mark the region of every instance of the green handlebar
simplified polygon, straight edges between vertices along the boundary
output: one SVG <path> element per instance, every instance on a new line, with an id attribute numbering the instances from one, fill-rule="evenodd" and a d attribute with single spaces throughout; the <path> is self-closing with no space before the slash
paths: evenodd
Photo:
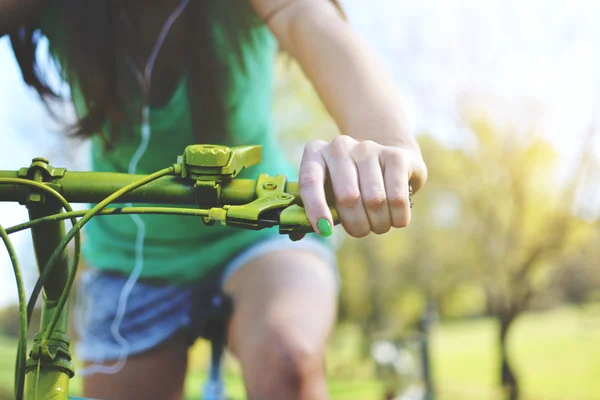
<path id="1" fill-rule="evenodd" d="M 202 197 L 196 197 L 196 188 L 190 183 L 173 176 L 166 176 L 125 194 L 120 198 L 118 202 L 175 205 L 185 207 L 221 207 L 225 205 L 243 207 L 257 199 L 257 180 L 245 179 L 233 179 L 221 185 L 221 195 L 218 203 L 208 201 L 203 204 Z M 69 203 L 97 203 L 118 190 L 145 176 L 117 173 L 87 172 L 74 172 L 68 171 L 57 181 L 44 183 L 62 195 Z M 287 182 L 282 190 L 294 198 L 288 207 L 282 207 L 280 229 L 281 233 L 289 233 L 293 231 L 312 232 L 313 230 L 306 218 L 297 182 Z M 32 191 L 27 186 L 9 185 L 0 185 L 0 202 L 18 202 L 24 204 Z M 0 171 L 0 178 L 15 178 L 19 176 L 16 171 Z M 329 204 L 334 204 L 331 190 L 326 191 Z M 337 214 L 333 208 L 334 220 L 337 224 Z"/>
<path id="2" fill-rule="evenodd" d="M 96 203 L 107 197 L 118 190 L 145 176 L 140 174 L 135 174 L 67 171 L 59 181 L 45 184 L 54 189 L 62 195 L 71 203 Z M 166 176 L 130 192 L 120 197 L 120 202 L 166 204 L 173 204 L 185 206 L 196 205 L 195 189 L 192 183 L 186 182 L 174 176 Z M 205 203 L 207 206 L 247 204 L 256 198 L 256 180 L 248 179 L 235 179 L 222 184 L 222 195 L 220 204 Z M 16 185 L 0 185 L 0 202 L 23 202 L 31 192 L 29 188 Z M 284 191 L 296 198 L 295 203 L 302 205 L 299 187 L 297 182 L 287 182 Z M 18 171 L 0 171 L 0 178 L 18 178 Z M 329 189 L 326 194 L 329 200 L 334 199 Z"/>
<path id="3" fill-rule="evenodd" d="M 262 146 L 229 147 L 213 145 L 191 145 L 186 148 L 183 155 L 178 157 L 175 176 L 165 176 L 125 194 L 119 198 L 120 202 L 183 205 L 196 205 L 201 204 L 206 206 L 239 205 L 247 204 L 257 199 L 257 181 L 248 179 L 233 179 L 243 169 L 261 162 Z M 144 177 L 146 175 L 109 172 L 72 172 L 62 168 L 53 168 L 44 158 L 35 158 L 30 167 L 23 168 L 18 171 L 0 171 L 0 178 L 30 178 L 33 170 L 42 171 L 46 177 L 44 183 L 54 189 L 72 203 L 97 203 L 126 186 Z M 25 202 L 31 191 L 28 187 L 16 185 L 0 185 L 0 201 Z M 298 183 L 283 180 L 283 189 L 280 181 L 277 189 L 295 197 L 294 204 L 302 205 Z M 204 185 L 213 183 L 219 186 L 218 202 L 198 195 L 198 183 Z M 332 190 L 327 190 L 328 203 L 333 204 Z"/>
<path id="4" fill-rule="evenodd" d="M 161 177 L 126 193 L 119 197 L 119 203 L 163 204 L 172 206 L 207 208 L 207 216 L 202 218 L 208 223 L 219 221 L 226 225 L 255 230 L 278 225 L 281 233 L 306 232 L 313 231 L 304 211 L 298 183 L 288 182 L 284 175 L 273 177 L 262 174 L 255 180 L 234 178 L 242 169 L 260 162 L 261 148 L 256 146 L 230 148 L 212 145 L 194 145 L 188 147 L 172 168 L 173 174 Z M 98 203 L 125 187 L 146 177 L 146 175 L 105 172 L 72 172 L 50 166 L 46 159 L 36 157 L 29 168 L 23 168 L 18 171 L 0 171 L 0 178 L 25 179 L 44 175 L 43 184 L 59 193 L 70 203 Z M 22 204 L 42 201 L 42 195 L 26 185 L 4 184 L 0 186 L 0 201 L 18 202 Z M 328 187 L 326 194 L 328 204 L 334 204 L 332 190 Z M 338 223 L 337 212 L 332 208 L 334 223 Z"/>

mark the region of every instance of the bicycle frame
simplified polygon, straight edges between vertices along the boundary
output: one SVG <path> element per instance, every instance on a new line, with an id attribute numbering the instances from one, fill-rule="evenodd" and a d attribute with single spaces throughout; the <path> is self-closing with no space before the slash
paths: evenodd
<path id="1" fill-rule="evenodd" d="M 75 372 L 71 362 L 71 355 L 69 351 L 69 340 L 66 334 L 67 326 L 68 308 L 64 307 L 52 336 L 55 352 L 52 360 L 46 357 L 40 358 L 38 363 L 30 356 L 26 364 L 26 372 L 24 399 L 51 398 L 59 400 L 68 399 L 68 392 L 69 380 Z M 68 267 L 66 250 L 61 253 L 48 282 L 44 289 L 45 295 L 43 300 L 40 332 L 36 336 L 35 341 L 39 340 L 40 334 L 45 331 L 53 314 L 58 310 L 57 306 L 59 298 L 66 286 Z M 32 235 L 37 263 L 40 268 L 46 264 L 55 248 L 65 234 L 64 222 L 56 221 L 32 227 Z M 28 205 L 30 220 L 56 214 L 61 212 L 61 207 L 53 204 Z"/>
<path id="2" fill-rule="evenodd" d="M 76 270 L 76 260 L 70 269 L 66 246 L 86 221 L 99 214 L 117 214 L 138 212 L 161 213 L 183 213 L 200 216 L 207 225 L 218 221 L 224 224 L 253 230 L 279 225 L 280 233 L 311 232 L 312 228 L 303 210 L 297 183 L 287 182 L 284 176 L 271 177 L 261 174 L 257 180 L 233 179 L 241 169 L 260 162 L 260 146 L 250 146 L 230 149 L 222 146 L 198 145 L 189 147 L 173 166 L 150 176 L 115 173 L 83 172 L 68 172 L 64 169 L 52 167 L 47 159 L 35 158 L 29 167 L 16 171 L 0 171 L 0 201 L 16 201 L 28 208 L 30 222 L 6 230 L 10 233 L 26 228 L 31 229 L 43 296 L 41 328 L 34 338 L 34 345 L 25 364 L 24 398 L 28 400 L 49 399 L 68 400 L 69 379 L 75 375 L 69 348 L 70 341 L 67 335 L 68 311 L 66 300 Z M 105 206 L 118 198 L 119 202 L 140 203 L 173 204 L 196 208 L 121 208 L 106 210 Z M 62 212 L 71 203 L 98 203 L 92 210 L 85 212 Z M 67 214 L 72 218 L 77 215 L 83 217 L 68 234 L 65 229 L 64 218 Z M 40 190 L 42 185 L 55 195 Z M 198 208 L 203 206 L 212 207 L 206 211 Z M 33 307 L 35 290 L 29 305 Z M 332 210 L 336 224 L 338 215 Z M 25 180 L 35 183 L 25 185 Z M 329 190 L 328 199 L 333 199 Z M 46 283 L 42 278 L 47 275 Z"/>

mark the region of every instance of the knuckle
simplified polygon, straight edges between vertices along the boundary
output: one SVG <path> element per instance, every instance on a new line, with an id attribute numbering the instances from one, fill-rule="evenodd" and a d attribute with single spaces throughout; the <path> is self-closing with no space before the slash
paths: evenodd
<path id="1" fill-rule="evenodd" d="M 349 136 L 344 134 L 341 134 L 337 136 L 332 140 L 332 143 L 336 144 L 346 144 L 354 140 L 353 138 Z"/>
<path id="2" fill-rule="evenodd" d="M 390 148 L 392 149 L 387 150 L 385 154 L 385 157 L 386 161 L 396 166 L 400 167 L 404 167 L 406 164 L 406 159 L 401 149 Z"/>
<path id="3" fill-rule="evenodd" d="M 394 194 L 396 195 L 391 196 L 387 199 L 389 206 L 395 208 L 402 208 L 407 206 L 408 204 L 408 198 L 404 196 L 399 194 Z"/>
<path id="4" fill-rule="evenodd" d="M 376 191 L 369 195 L 364 197 L 363 202 L 367 209 L 376 211 L 380 210 L 387 204 L 387 200 L 386 195 L 384 191 Z"/>
<path id="5" fill-rule="evenodd" d="M 375 142 L 371 140 L 365 140 L 358 143 L 357 147 L 367 150 L 373 150 L 378 149 L 380 145 Z"/>
<path id="6" fill-rule="evenodd" d="M 305 172 L 301 174 L 300 173 L 298 185 L 302 190 L 302 188 L 313 187 L 319 184 L 321 180 L 319 174 L 318 174 L 314 172 Z"/>
<path id="7" fill-rule="evenodd" d="M 336 138 L 332 142 L 330 146 L 330 151 L 332 155 L 337 156 L 338 156 L 344 153 L 345 149 L 346 146 L 344 145 L 342 141 Z"/>
<path id="8" fill-rule="evenodd" d="M 356 160 L 361 161 L 374 157 L 379 157 L 379 145 L 373 141 L 367 140 L 358 143 L 352 150 L 352 155 Z"/>
<path id="9" fill-rule="evenodd" d="M 308 154 L 313 153 L 322 149 L 326 144 L 327 143 L 321 140 L 312 140 L 305 145 L 304 150 L 304 154 Z"/>
<path id="10" fill-rule="evenodd" d="M 340 135 L 332 140 L 331 145 L 331 150 L 334 155 L 338 156 L 347 153 L 348 149 L 350 146 L 353 139 L 346 135 Z"/>
<path id="11" fill-rule="evenodd" d="M 335 199 L 338 206 L 345 208 L 353 208 L 359 205 L 361 201 L 360 191 L 351 189 L 345 191 L 341 193 L 336 193 Z"/>

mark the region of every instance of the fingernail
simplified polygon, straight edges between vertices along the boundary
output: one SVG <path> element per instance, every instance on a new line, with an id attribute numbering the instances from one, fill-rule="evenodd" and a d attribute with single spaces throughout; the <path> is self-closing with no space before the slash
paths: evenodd
<path id="1" fill-rule="evenodd" d="M 318 228 L 320 236 L 324 237 L 328 237 L 332 235 L 332 228 L 329 222 L 326 218 L 321 218 L 318 222 Z"/>

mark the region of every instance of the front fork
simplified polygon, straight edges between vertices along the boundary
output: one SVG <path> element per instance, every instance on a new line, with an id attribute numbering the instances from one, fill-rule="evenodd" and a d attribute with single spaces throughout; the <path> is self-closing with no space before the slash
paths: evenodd
<path id="1" fill-rule="evenodd" d="M 68 400 L 69 379 L 74 375 L 74 370 L 69 349 L 69 339 L 66 334 L 68 323 L 68 309 L 66 304 L 62 311 L 52 335 L 47 341 L 42 340 L 45 331 L 57 309 L 59 299 L 66 285 L 69 269 L 66 248 L 57 260 L 52 272 L 43 288 L 43 300 L 40 332 L 35 335 L 33 347 L 26 362 L 26 371 L 24 397 L 27 400 Z M 37 263 L 41 271 L 65 234 L 64 221 L 56 221 L 35 225 L 31 230 Z M 62 208 L 53 198 L 35 193 L 30 195 L 26 204 L 29 211 L 30 220 L 60 213 Z M 30 178 L 36 181 L 44 180 L 44 174 L 41 168 L 36 171 L 32 165 Z"/>
<path id="2" fill-rule="evenodd" d="M 26 370 L 24 400 L 64 400 L 68 399 L 69 380 L 74 374 L 69 348 L 70 341 L 66 333 L 68 311 L 65 306 L 57 323 L 56 327 L 46 344 L 41 341 L 45 330 L 56 311 L 56 307 L 49 307 L 46 297 L 42 308 L 41 326 L 40 331 L 35 335 L 33 347 L 26 362 Z"/>

